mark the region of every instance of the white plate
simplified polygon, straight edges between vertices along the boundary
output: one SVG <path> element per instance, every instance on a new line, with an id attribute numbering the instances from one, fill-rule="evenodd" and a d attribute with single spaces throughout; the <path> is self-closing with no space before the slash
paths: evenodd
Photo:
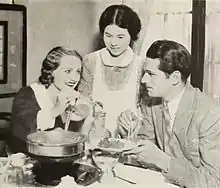
<path id="1" fill-rule="evenodd" d="M 123 144 L 125 145 L 121 148 L 105 147 L 100 147 L 98 144 L 97 148 L 103 150 L 103 151 L 112 152 L 121 152 L 133 149 L 138 146 L 137 145 L 137 144 L 130 140 L 122 139 L 112 138 L 107 139 L 111 142 L 112 141 L 117 141 L 122 143 Z"/>

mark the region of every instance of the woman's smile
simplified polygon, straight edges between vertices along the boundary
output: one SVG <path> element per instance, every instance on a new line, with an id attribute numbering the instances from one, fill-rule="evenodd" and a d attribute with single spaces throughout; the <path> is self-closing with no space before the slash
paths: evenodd
<path id="1" fill-rule="evenodd" d="M 70 87 L 74 87 L 77 83 L 77 81 L 69 81 L 64 83 L 66 84 L 66 85 Z"/>

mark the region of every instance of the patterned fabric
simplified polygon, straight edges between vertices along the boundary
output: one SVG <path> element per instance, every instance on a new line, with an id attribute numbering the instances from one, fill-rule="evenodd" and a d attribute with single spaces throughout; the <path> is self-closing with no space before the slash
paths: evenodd
<path id="1" fill-rule="evenodd" d="M 137 94 L 139 90 L 139 79 L 140 69 L 143 63 L 143 59 L 135 54 L 131 51 L 128 51 L 130 59 L 124 59 L 123 67 L 118 66 L 116 67 L 120 70 L 116 71 L 114 70 L 114 66 L 110 66 L 109 63 L 103 62 L 102 53 L 107 50 L 105 48 L 87 55 L 84 58 L 83 65 L 82 78 L 79 85 L 78 89 L 83 95 L 88 96 L 93 100 L 101 101 L 104 105 L 104 109 L 107 110 L 106 125 L 114 135 L 117 124 L 117 117 L 123 110 L 130 109 L 137 113 Z M 109 79 L 111 82 L 107 83 Z"/>
<path id="2" fill-rule="evenodd" d="M 167 154 L 172 155 L 171 147 L 170 146 L 170 142 L 172 135 L 171 121 L 169 111 L 167 104 L 167 102 L 164 102 L 162 106 L 163 119 L 164 123 L 164 150 Z"/>
<path id="3" fill-rule="evenodd" d="M 187 85 L 180 102 L 174 122 L 172 136 L 170 140 L 171 154 L 171 159 L 168 172 L 163 175 L 172 181 L 189 188 L 201 188 L 220 187 L 220 162 L 219 158 L 220 154 L 220 107 L 213 103 L 214 102 L 197 89 L 192 87 L 191 85 Z M 142 105 L 142 111 L 144 114 L 143 125 L 139 133 L 140 137 L 146 139 L 151 139 L 162 151 L 164 147 L 163 114 L 162 113 L 161 100 L 156 99 L 148 100 L 148 104 Z"/>
<path id="4" fill-rule="evenodd" d="M 111 67 L 105 66 L 102 62 L 101 66 L 103 78 L 103 80 L 107 86 L 109 90 L 120 90 L 124 89 L 124 88 L 128 81 L 132 72 L 133 64 L 134 63 L 132 63 L 126 67 L 120 68 Z"/>

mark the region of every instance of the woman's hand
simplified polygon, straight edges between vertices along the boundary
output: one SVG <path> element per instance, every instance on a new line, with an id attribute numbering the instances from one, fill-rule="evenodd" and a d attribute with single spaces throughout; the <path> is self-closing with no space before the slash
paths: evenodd
<path id="1" fill-rule="evenodd" d="M 76 90 L 73 90 L 69 91 L 62 91 L 58 94 L 56 103 L 54 107 L 52 109 L 52 116 L 54 117 L 58 117 L 56 116 L 61 115 L 70 104 L 75 104 L 76 99 L 79 97 L 79 92 L 74 91 Z"/>
<path id="2" fill-rule="evenodd" d="M 72 106 L 72 110 L 70 111 L 72 111 L 71 120 L 74 121 L 80 121 L 87 118 L 91 112 L 92 108 L 91 101 L 87 99 L 83 98 L 78 97 L 80 98 L 76 101 L 76 104 Z"/>

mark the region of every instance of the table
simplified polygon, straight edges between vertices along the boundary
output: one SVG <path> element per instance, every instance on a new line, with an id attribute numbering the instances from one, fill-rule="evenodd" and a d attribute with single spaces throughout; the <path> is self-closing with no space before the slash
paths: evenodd
<path id="1" fill-rule="evenodd" d="M 124 188 L 178 188 L 178 186 L 171 184 L 166 182 L 164 176 L 159 172 L 154 171 L 152 170 L 129 166 L 119 163 L 118 163 L 115 168 L 116 175 L 123 178 L 131 181 L 137 183 L 135 184 L 131 184 L 127 182 L 117 178 L 112 179 L 112 181 L 102 183 L 96 182 L 86 187 L 88 188 L 113 188 L 117 187 Z M 29 185 L 27 186 L 23 186 L 23 188 L 30 188 L 43 187 L 41 186 L 33 185 Z M 78 188 L 82 188 L 82 186 L 72 185 L 69 186 L 71 187 Z M 1 181 L 0 183 L 0 188 L 7 188 L 5 186 L 1 186 Z M 46 188 L 53 188 L 50 186 L 43 186 Z"/>
<path id="2" fill-rule="evenodd" d="M 129 166 L 118 163 L 115 168 L 116 174 L 118 176 L 137 183 L 134 185 L 126 182 L 117 178 L 114 178 L 112 182 L 106 183 L 95 183 L 89 186 L 89 188 L 111 188 L 115 187 L 126 188 L 134 187 L 132 188 L 178 188 L 178 186 L 165 182 L 165 179 L 163 175 L 159 172 L 154 171 L 152 170 Z"/>

